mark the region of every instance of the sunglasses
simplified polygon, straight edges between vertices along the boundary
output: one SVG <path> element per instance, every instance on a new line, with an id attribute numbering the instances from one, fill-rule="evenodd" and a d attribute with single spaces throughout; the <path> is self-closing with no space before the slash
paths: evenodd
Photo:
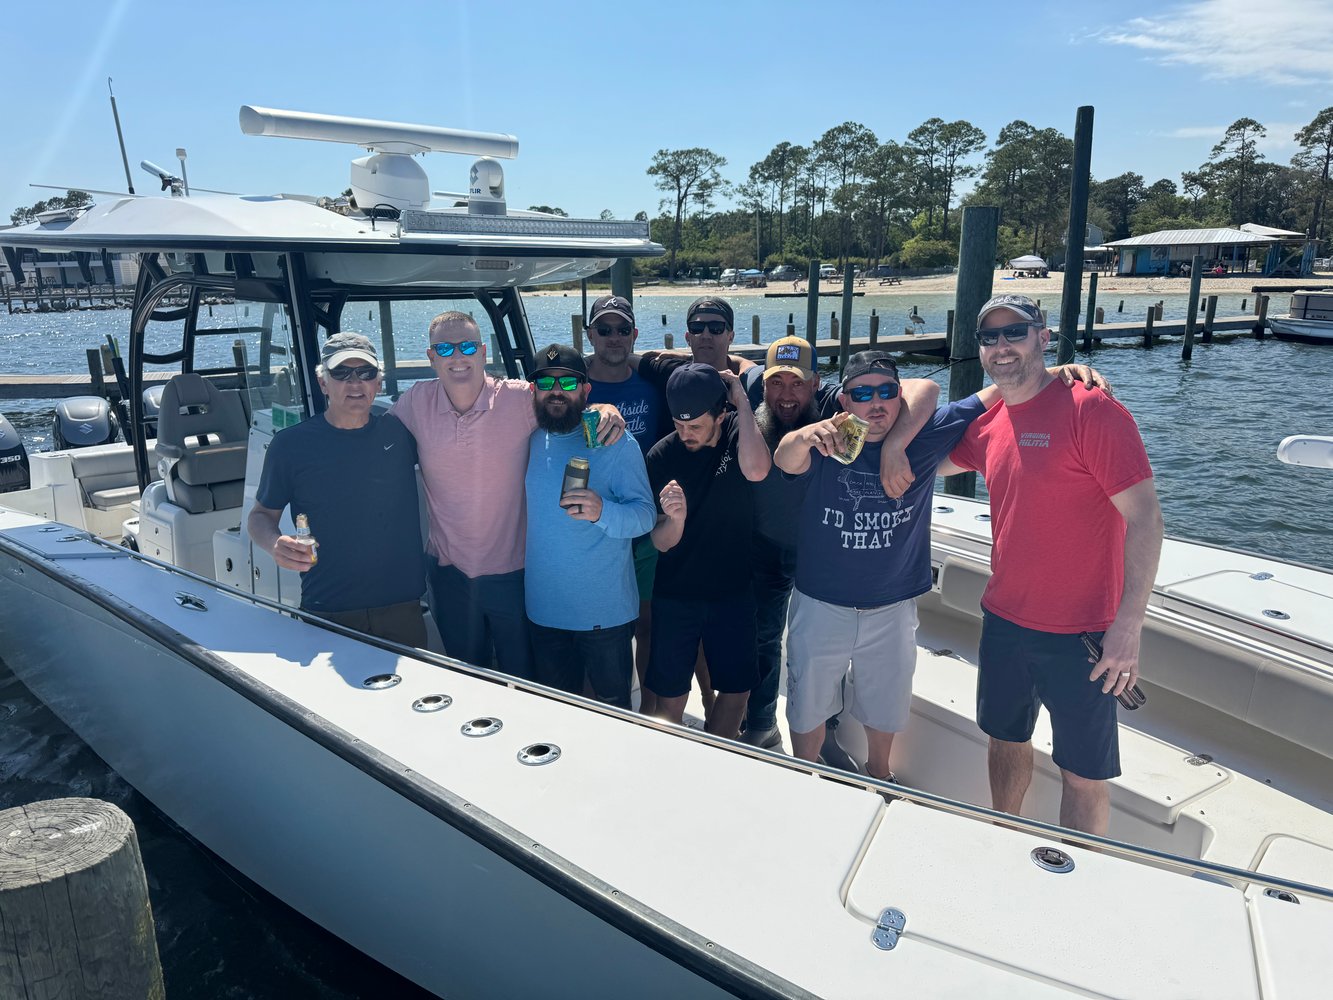
<path id="1" fill-rule="evenodd" d="M 690 334 L 700 334 L 706 332 L 712 335 L 717 336 L 724 334 L 729 328 L 726 322 L 722 321 L 695 321 L 687 323 L 687 329 Z"/>
<path id="2" fill-rule="evenodd" d="M 532 380 L 539 391 L 551 391 L 557 387 L 564 392 L 574 392 L 584 380 L 578 376 L 568 375 L 570 376 L 541 376 Z"/>
<path id="3" fill-rule="evenodd" d="M 353 368 L 340 366 L 327 371 L 328 375 L 335 380 L 345 382 L 355 377 L 363 382 L 368 382 L 373 380 L 381 374 L 378 368 L 371 366 L 361 366 Z"/>
<path id="4" fill-rule="evenodd" d="M 629 326 L 619 326 L 597 325 L 592 328 L 597 334 L 603 337 L 609 337 L 613 336 L 628 337 L 633 333 L 633 327 Z"/>
<path id="5" fill-rule="evenodd" d="M 984 329 L 979 329 L 976 333 L 976 338 L 981 346 L 995 346 L 1002 334 L 1007 343 L 1020 343 L 1028 337 L 1031 328 L 1040 325 L 1034 322 L 1027 321 L 999 327 Z"/>
<path id="6" fill-rule="evenodd" d="M 865 403 L 870 401 L 877 395 L 882 400 L 890 400 L 895 398 L 899 395 L 900 387 L 897 382 L 888 382 L 877 386 L 861 385 L 850 388 L 847 392 L 851 400 L 858 403 Z"/>
<path id="7" fill-rule="evenodd" d="M 457 343 L 444 342 L 431 345 L 431 349 L 441 358 L 447 358 L 453 356 L 455 349 L 464 356 L 474 356 L 480 347 L 480 342 L 470 340 Z"/>

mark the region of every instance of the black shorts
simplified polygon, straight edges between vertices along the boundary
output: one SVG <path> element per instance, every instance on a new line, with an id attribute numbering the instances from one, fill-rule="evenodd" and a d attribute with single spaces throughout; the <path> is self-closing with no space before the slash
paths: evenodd
<path id="1" fill-rule="evenodd" d="M 1040 705 L 1045 705 L 1051 716 L 1054 764 L 1066 771 L 1090 780 L 1110 779 L 1120 774 L 1116 698 L 1102 691 L 1103 678 L 1088 680 L 1093 667 L 1088 658 L 1088 652 L 1077 634 L 1059 634 L 1030 630 L 984 610 L 980 648 L 977 695 L 977 721 L 981 729 L 995 739 L 1021 743 L 1031 739 Z M 1103 633 L 1092 633 L 1100 640 Z"/>
<path id="2" fill-rule="evenodd" d="M 748 591 L 735 598 L 693 600 L 653 597 L 651 652 L 645 686 L 660 697 L 669 698 L 679 697 L 689 693 L 699 646 L 702 641 L 713 689 L 721 693 L 749 693 L 758 683 L 755 607 L 752 595 Z"/>

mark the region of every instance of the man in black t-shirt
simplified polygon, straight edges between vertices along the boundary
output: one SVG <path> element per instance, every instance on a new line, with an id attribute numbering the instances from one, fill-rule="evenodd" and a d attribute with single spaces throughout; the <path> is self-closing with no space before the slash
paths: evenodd
<path id="1" fill-rule="evenodd" d="M 651 538 L 660 553 L 651 608 L 654 624 L 647 687 L 658 697 L 658 715 L 681 723 L 699 644 L 703 645 L 717 697 L 707 721 L 708 732 L 735 739 L 750 691 L 757 682 L 754 603 L 751 587 L 752 484 L 765 478 L 772 463 L 738 377 L 705 364 L 688 363 L 673 373 L 666 386 L 666 399 L 676 430 L 652 448 L 647 457 L 648 476 L 660 510 Z M 724 409 L 729 400 L 736 410 Z"/>
<path id="2" fill-rule="evenodd" d="M 329 402 L 325 413 L 277 433 L 268 449 L 255 504 L 246 523 L 253 544 L 271 553 L 278 565 L 302 574 L 301 609 L 352 628 L 411 646 L 425 647 L 426 635 L 420 600 L 426 587 L 415 471 L 417 452 L 414 438 L 394 415 L 375 415 L 371 408 L 381 384 L 380 363 L 371 341 L 357 334 L 339 332 L 326 341 L 317 375 Z M 288 506 L 293 516 L 306 515 L 318 549 L 280 531 L 279 518 Z"/>

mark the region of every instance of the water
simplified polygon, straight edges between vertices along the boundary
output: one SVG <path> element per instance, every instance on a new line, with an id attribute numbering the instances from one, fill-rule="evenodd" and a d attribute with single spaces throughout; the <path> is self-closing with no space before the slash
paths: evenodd
<path id="1" fill-rule="evenodd" d="M 1178 342 L 1146 350 L 1123 343 L 1080 356 L 1110 378 L 1119 397 L 1136 416 L 1152 460 L 1169 535 L 1273 554 L 1333 570 L 1333 473 L 1282 465 L 1273 456 L 1278 442 L 1289 433 L 1333 433 L 1325 370 L 1333 355 L 1331 349 L 1269 340 L 1238 339 L 1196 347 L 1192 362 L 1181 362 Z M 87 795 L 111 800 L 129 813 L 139 830 L 169 994 L 172 998 L 422 997 L 426 995 L 312 924 L 243 879 L 161 817 L 27 692 L 0 663 L 0 807 L 65 795 Z M 129 313 L 122 311 L 0 316 L 0 367 L 9 372 L 73 372 L 83 370 L 84 351 L 112 332 L 124 342 Z M 915 304 L 930 331 L 943 330 L 952 294 L 869 296 L 856 300 L 852 335 L 867 335 L 870 309 L 878 309 L 883 333 L 897 333 Z M 688 295 L 639 298 L 640 350 L 661 346 L 664 329 L 675 332 L 680 346 Z M 579 295 L 531 297 L 525 301 L 537 344 L 569 340 L 570 314 L 580 312 Z M 765 341 L 783 332 L 789 312 L 804 333 L 804 300 L 735 299 L 740 342 L 748 342 L 751 314 L 759 314 Z M 48 447 L 49 401 L 4 402 L 31 449 Z M 1125 319 L 1141 317 L 1149 305 L 1165 297 L 1164 318 L 1184 318 L 1186 296 L 1147 294 L 1125 297 Z M 404 330 L 424 331 L 435 305 L 410 302 L 394 313 L 399 345 L 408 343 Z M 344 315 L 344 327 L 377 334 L 379 320 L 354 305 Z M 939 365 L 914 362 L 903 367 L 904 376 L 929 377 Z M 1241 314 L 1239 293 L 1222 297 L 1217 315 Z M 821 300 L 821 330 L 827 336 L 829 315 L 841 306 L 835 298 Z M 1102 302 L 1114 309 L 1121 293 L 1102 288 Z M 1058 316 L 1058 295 L 1042 303 Z M 947 387 L 947 372 L 934 375 Z"/>

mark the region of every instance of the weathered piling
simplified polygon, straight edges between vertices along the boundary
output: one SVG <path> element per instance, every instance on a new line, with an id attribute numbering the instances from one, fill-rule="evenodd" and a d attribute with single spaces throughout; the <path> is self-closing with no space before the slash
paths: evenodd
<path id="1" fill-rule="evenodd" d="M 1254 338 L 1262 340 L 1266 334 L 1266 318 L 1269 301 L 1269 295 L 1259 295 L 1256 300 L 1257 308 L 1257 316 L 1253 331 Z"/>
<path id="2" fill-rule="evenodd" d="M 978 344 L 971 332 L 975 330 L 980 309 L 992 292 L 999 217 L 999 208 L 992 206 L 967 206 L 963 211 L 960 239 L 959 266 L 955 297 L 955 320 L 947 341 L 949 357 L 953 363 L 950 370 L 949 397 L 951 401 L 965 398 L 982 388 L 982 370 L 978 357 Z M 976 490 L 976 473 L 970 472 L 944 478 L 944 491 L 949 494 L 974 497 Z"/>
<path id="3" fill-rule="evenodd" d="M 869 319 L 869 344 L 872 349 L 877 346 L 880 322 L 880 318 L 875 310 L 872 309 L 872 313 Z"/>
<path id="4" fill-rule="evenodd" d="M 1188 360 L 1192 357 L 1197 319 L 1200 290 L 1203 266 L 1203 258 L 1201 254 L 1194 254 L 1191 261 L 1190 281 L 1185 328 L 1184 344 L 1182 348 L 1182 360 Z"/>
<path id="5" fill-rule="evenodd" d="M 1117 308 L 1117 312 L 1123 313 L 1124 307 L 1124 299 L 1120 300 Z"/>
<path id="6" fill-rule="evenodd" d="M 378 305 L 380 322 L 382 363 L 384 374 L 384 390 L 392 397 L 396 398 L 399 392 L 396 352 L 391 304 L 387 301 L 381 300 Z M 498 356 L 489 359 L 494 362 Z"/>
<path id="7" fill-rule="evenodd" d="M 1153 346 L 1153 328 L 1157 313 L 1156 307 L 1149 307 L 1145 320 L 1145 325 L 1143 337 L 1143 347 L 1150 350 Z"/>
<path id="8" fill-rule="evenodd" d="M 761 334 L 760 330 L 761 326 L 760 317 L 758 314 L 753 314 L 751 325 L 752 344 L 757 345 L 761 343 Z"/>
<path id="9" fill-rule="evenodd" d="M 840 326 L 837 314 L 833 313 L 830 317 L 830 339 L 837 340 L 840 338 Z"/>
<path id="10" fill-rule="evenodd" d="M 1097 306 L 1095 311 L 1094 322 L 1096 324 L 1103 324 L 1105 321 L 1105 311 L 1103 307 Z"/>
<path id="11" fill-rule="evenodd" d="M 1209 295 L 1206 300 L 1204 321 L 1203 323 L 1201 340 L 1203 344 L 1208 344 L 1212 343 L 1213 337 L 1213 327 L 1218 299 L 1218 295 Z"/>
<path id="12" fill-rule="evenodd" d="M 850 343 L 852 319 L 854 281 L 854 268 L 851 262 L 847 261 L 844 267 L 840 325 L 841 333 L 839 356 L 839 372 L 844 369 L 850 354 Z"/>
<path id="13" fill-rule="evenodd" d="M 1090 182 L 1090 167 L 1094 112 L 1093 106 L 1082 106 L 1077 109 L 1070 187 L 1068 226 L 1065 245 L 1067 249 L 1063 282 L 1060 323 L 1059 328 L 1061 335 L 1057 351 L 1057 364 L 1067 364 L 1073 359 L 1083 272 L 1083 248 L 1085 244 L 1087 210 Z"/>
<path id="14" fill-rule="evenodd" d="M 951 309 L 947 311 L 946 318 L 946 336 L 952 335 L 955 319 L 955 310 Z"/>
<path id="15" fill-rule="evenodd" d="M 664 349 L 668 350 L 672 350 L 674 346 L 674 335 L 670 332 L 666 332 L 663 337 Z"/>
<path id="16" fill-rule="evenodd" d="M 571 314 L 572 342 L 574 349 L 582 353 L 583 349 L 583 317 L 579 314 Z"/>
<path id="17" fill-rule="evenodd" d="M 1092 272 L 1089 277 L 1089 287 L 1083 343 L 1083 350 L 1091 350 L 1093 346 L 1093 337 L 1094 325 L 1098 320 L 1098 311 L 1096 307 L 1098 276 L 1097 272 Z"/>
<path id="18" fill-rule="evenodd" d="M 1240 307 L 1241 312 L 1243 313 L 1247 310 L 1248 298 L 1243 298 Z"/>
<path id="19" fill-rule="evenodd" d="M 1155 319 L 1159 321 L 1163 319 L 1164 307 L 1164 300 L 1160 300 L 1154 305 Z"/>
<path id="20" fill-rule="evenodd" d="M 612 294 L 627 299 L 632 305 L 633 299 L 633 261 L 628 258 L 623 258 L 616 261 L 610 269 Z"/>
<path id="21" fill-rule="evenodd" d="M 813 347 L 816 343 L 817 337 L 819 298 L 819 274 L 821 263 L 818 259 L 811 259 L 809 266 L 807 298 L 806 338 Z"/>
<path id="22" fill-rule="evenodd" d="M 41 998 L 160 1000 L 165 996 L 145 875 L 132 821 L 115 805 L 94 799 L 68 798 L 35 803 L 0 811 L 0 951 L 0 996 L 25 1000 Z"/>

